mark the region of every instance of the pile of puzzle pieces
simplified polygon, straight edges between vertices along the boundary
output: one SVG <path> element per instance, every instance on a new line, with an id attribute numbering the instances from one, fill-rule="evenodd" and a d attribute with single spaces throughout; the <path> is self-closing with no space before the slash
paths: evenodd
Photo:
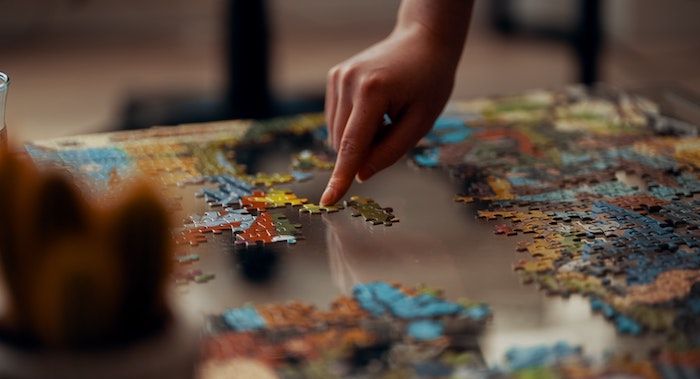
<path id="1" fill-rule="evenodd" d="M 175 231 L 174 236 L 176 244 L 195 246 L 207 242 L 207 234 L 220 234 L 225 231 L 234 233 L 236 244 L 248 246 L 273 243 L 285 241 L 293 245 L 301 236 L 301 224 L 290 222 L 284 214 L 271 212 L 271 210 L 289 206 L 298 207 L 300 213 L 315 214 L 334 213 L 347 208 L 343 205 L 323 206 L 307 203 L 308 199 L 301 199 L 291 192 L 285 190 L 271 189 L 266 192 L 258 190 L 248 192 L 231 190 L 220 197 L 217 192 L 204 189 L 200 194 L 210 202 L 227 206 L 218 210 L 208 211 L 201 215 L 197 214 L 190 215 L 182 227 Z M 368 223 L 389 225 L 398 221 L 390 208 L 383 208 L 373 200 L 354 195 L 346 205 L 353 210 L 352 216 L 362 216 Z M 234 179 L 223 180 L 229 185 Z M 226 201 L 219 201 L 225 197 Z"/>
<path id="2" fill-rule="evenodd" d="M 352 297 L 342 296 L 333 301 L 328 310 L 321 310 L 311 305 L 296 301 L 282 305 L 247 305 L 231 309 L 210 318 L 204 349 L 205 360 L 229 362 L 244 358 L 258 361 L 281 373 L 297 370 L 302 373 L 311 366 L 325 359 L 337 360 L 336 370 L 367 370 L 363 366 L 373 359 L 388 359 L 387 354 L 401 354 L 404 349 L 422 349 L 424 354 L 438 355 L 448 347 L 473 347 L 477 336 L 490 316 L 488 305 L 462 300 L 455 302 L 444 299 L 439 292 L 426 287 L 410 288 L 379 281 L 355 285 Z M 345 361 L 350 355 L 365 363 Z"/>
<path id="3" fill-rule="evenodd" d="M 505 365 L 501 367 L 495 367 L 488 370 L 469 368 L 476 377 L 493 378 L 589 378 L 607 378 L 618 377 L 648 379 L 694 378 L 700 376 L 700 349 L 668 349 L 655 353 L 651 357 L 642 359 L 618 354 L 611 354 L 601 359 L 594 359 L 585 355 L 580 347 L 570 345 L 564 342 L 558 342 L 552 345 L 541 345 L 525 347 L 512 347 L 505 353 Z"/>
<path id="4" fill-rule="evenodd" d="M 181 198 L 171 194 L 166 187 L 179 186 L 196 186 L 195 196 L 203 199 L 211 207 L 218 210 L 189 216 L 173 235 L 177 244 L 194 246 L 206 242 L 208 233 L 220 234 L 225 231 L 234 232 L 236 243 L 244 245 L 282 242 L 295 243 L 300 236 L 300 225 L 288 221 L 282 214 L 273 214 L 272 210 L 289 206 L 301 208 L 299 212 L 313 214 L 332 213 L 346 208 L 341 205 L 323 207 L 309 202 L 290 191 L 274 188 L 278 185 L 309 180 L 314 169 L 327 170 L 332 169 L 333 163 L 328 155 L 308 150 L 295 154 L 290 161 L 293 171 L 286 173 L 245 173 L 245 167 L 236 160 L 236 148 L 269 142 L 285 136 L 313 134 L 324 129 L 323 117 L 314 113 L 265 121 L 229 121 L 201 124 L 192 124 L 136 131 L 109 133 L 41 141 L 26 145 L 26 149 L 34 161 L 44 165 L 58 166 L 84 180 L 90 190 L 102 194 L 115 193 L 134 176 L 141 175 L 154 178 L 164 185 L 164 198 L 174 210 L 181 209 Z M 389 208 L 381 208 L 374 200 L 356 197 L 349 204 L 354 216 L 360 216 L 372 223 L 389 225 L 397 221 Z"/>
<path id="5" fill-rule="evenodd" d="M 600 97 L 575 88 L 558 92 L 536 91 L 522 95 L 478 100 L 452 105 L 450 122 L 436 125 L 413 154 L 413 161 L 421 167 L 441 167 L 450 173 L 462 184 L 463 192 L 454 198 L 459 202 L 480 204 L 479 218 L 498 221 L 494 233 L 510 236 L 522 234 L 531 235 L 517 249 L 528 256 L 513 265 L 527 283 L 535 283 L 549 294 L 566 296 L 576 293 L 590 296 L 591 308 L 613 321 L 620 332 L 634 334 L 652 331 L 673 334 L 677 331 L 698 333 L 700 316 L 700 202 L 694 198 L 700 191 L 700 138 L 681 135 L 657 135 L 656 129 L 664 123 L 654 104 L 642 98 L 614 92 Z"/>

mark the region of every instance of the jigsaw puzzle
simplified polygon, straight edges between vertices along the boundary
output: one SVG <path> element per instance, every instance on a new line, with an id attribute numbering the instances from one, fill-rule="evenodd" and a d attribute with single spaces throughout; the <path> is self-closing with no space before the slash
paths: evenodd
<path id="1" fill-rule="evenodd" d="M 519 95 L 453 103 L 409 157 L 417 167 L 443 169 L 461 185 L 456 202 L 478 205 L 478 217 L 494 222 L 494 233 L 503 236 L 524 236 L 517 249 L 524 257 L 512 265 L 525 282 L 533 283 L 551 295 L 566 296 L 577 294 L 589 296 L 591 309 L 610 320 L 620 332 L 637 335 L 654 331 L 675 338 L 696 335 L 700 327 L 700 198 L 700 138 L 672 132 L 655 104 L 646 99 L 617 92 L 593 94 L 578 87 L 559 91 L 534 91 Z M 205 243 L 211 234 L 231 233 L 231 240 L 239 246 L 295 242 L 301 238 L 301 225 L 285 218 L 284 208 L 297 207 L 299 212 L 315 215 L 343 210 L 343 206 L 321 207 L 277 185 L 310 180 L 313 170 L 330 170 L 331 159 L 321 152 L 307 151 L 293 157 L 291 172 L 269 173 L 250 172 L 238 161 L 239 147 L 273 142 L 277 138 L 311 135 L 320 142 L 327 138 L 322 115 L 315 114 L 265 121 L 230 121 L 67 138 L 28 144 L 25 149 L 36 162 L 58 166 L 85 178 L 90 190 L 100 194 L 118 190 L 136 174 L 146 175 L 164 184 L 163 196 L 174 210 L 183 200 L 167 188 L 192 187 L 206 210 L 187 217 L 172 237 L 185 248 Z M 326 312 L 298 303 L 289 306 L 249 307 L 216 319 L 214 356 L 262 358 L 263 366 L 282 374 L 302 370 L 309 375 L 331 369 L 316 359 L 341 345 L 352 346 L 351 360 L 385 362 L 387 355 L 372 356 L 376 340 L 386 341 L 401 335 L 401 343 L 391 345 L 389 357 L 399 376 L 448 376 L 463 371 L 457 362 L 478 362 L 475 355 L 447 350 L 440 344 L 451 329 L 451 322 L 435 323 L 425 319 L 395 323 L 389 328 L 383 322 L 402 310 L 387 304 L 383 295 L 412 305 L 410 290 L 370 286 Z M 390 225 L 398 221 L 390 208 L 384 208 L 371 199 L 353 196 L 345 205 L 352 214 L 376 225 Z M 214 278 L 196 268 L 196 254 L 186 250 L 173 259 L 179 262 L 178 283 L 200 283 Z M 314 329 L 320 317 L 351 322 L 344 328 Z M 573 377 L 572 371 L 536 371 L 522 373 Z M 654 361 L 654 370 L 663 371 L 663 358 Z M 356 364 L 340 363 L 343 374 Z M 435 309 L 455 309 L 448 303 Z M 522 377 L 515 368 L 508 373 Z M 371 365 L 358 365 L 369 371 Z"/>
<path id="2" fill-rule="evenodd" d="M 694 197 L 700 190 L 698 157 L 700 138 L 680 135 L 657 136 L 656 130 L 664 125 L 655 105 L 642 98 L 615 92 L 601 98 L 575 88 L 559 92 L 537 91 L 522 95 L 478 100 L 453 105 L 450 124 L 437 124 L 412 156 L 418 166 L 443 168 L 463 184 L 464 191 L 455 198 L 456 202 L 480 204 L 479 217 L 498 221 L 494 233 L 509 236 L 524 234 L 532 235 L 518 249 L 529 256 L 513 265 L 525 282 L 535 283 L 549 294 L 567 296 L 576 293 L 589 296 L 592 308 L 611 320 L 621 333 L 636 334 L 652 331 L 673 334 L 678 330 L 697 329 L 700 316 L 700 234 L 697 230 L 699 206 Z"/>

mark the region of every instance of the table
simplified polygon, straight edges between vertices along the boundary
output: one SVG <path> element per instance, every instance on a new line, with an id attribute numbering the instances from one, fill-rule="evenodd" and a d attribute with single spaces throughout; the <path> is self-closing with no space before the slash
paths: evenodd
<path id="1" fill-rule="evenodd" d="M 177 308 L 194 316 L 217 314 L 244 304 L 284 303 L 290 300 L 302 300 L 323 308 L 340 294 L 351 295 L 354 285 L 378 280 L 413 285 L 424 283 L 434 288 L 442 288 L 449 299 L 464 297 L 488 303 L 493 311 L 493 318 L 477 341 L 488 365 L 500 364 L 508 347 L 566 341 L 595 356 L 609 350 L 641 356 L 664 342 L 663 335 L 628 336 L 617 333 L 613 324 L 600 315 L 592 313 L 589 301 L 578 294 L 567 299 L 547 296 L 532 286 L 523 285 L 511 266 L 524 255 L 516 250 L 519 242 L 529 240 L 527 235 L 508 237 L 494 234 L 494 222 L 477 219 L 476 212 L 484 203 L 464 204 L 454 202 L 454 196 L 464 190 L 463 182 L 440 170 L 417 167 L 413 158 L 406 158 L 364 184 L 354 183 L 349 194 L 371 197 L 384 207 L 391 207 L 400 221 L 391 226 L 374 225 L 350 216 L 349 211 L 318 215 L 300 214 L 297 208 L 289 206 L 275 211 L 300 224 L 303 237 L 295 244 L 278 243 L 249 249 L 233 246 L 233 234 L 207 235 L 207 242 L 186 249 L 185 254 L 197 254 L 200 260 L 191 265 L 216 278 L 205 283 L 192 283 L 175 289 Z M 177 138 L 184 136 L 189 143 L 210 142 L 226 147 L 229 139 L 251 139 L 254 143 L 234 148 L 236 162 L 247 166 L 248 172 L 284 173 L 289 171 L 290 156 L 304 148 L 318 149 L 319 145 L 305 133 L 315 130 L 321 116 L 309 115 L 293 119 L 287 137 L 275 139 L 264 133 L 255 133 L 256 124 L 244 121 L 182 126 L 174 128 L 41 141 L 28 145 L 29 153 L 39 162 L 57 160 L 56 151 L 90 147 L 108 150 L 119 144 L 133 141 L 131 156 L 155 154 L 144 141 L 160 138 L 172 151 L 168 159 L 161 159 L 158 164 L 177 166 L 193 154 L 178 151 Z M 83 157 L 64 154 L 58 159 L 104 184 L 128 177 L 123 154 L 118 151 L 102 152 L 96 157 L 109 164 L 94 168 L 75 165 Z M 179 216 L 205 213 L 210 207 L 194 194 L 203 187 L 214 188 L 210 183 L 171 187 L 169 197 L 182 203 Z M 309 181 L 277 184 L 312 202 L 318 201 L 330 172 L 316 169 Z M 219 174 L 200 169 L 191 172 L 181 167 L 170 167 L 166 173 L 159 167 L 144 165 L 139 169 L 149 175 L 161 175 L 173 184 L 204 175 Z M 639 175 L 622 175 L 618 181 L 629 184 L 640 183 Z M 198 159 L 220 159 L 222 155 L 194 152 Z M 677 127 L 686 127 L 685 133 L 694 133 L 688 124 L 673 119 Z M 279 124 L 271 121 L 264 130 L 280 130 Z M 449 109 L 465 109 L 458 103 Z M 230 163 L 225 170 L 237 171 Z"/>

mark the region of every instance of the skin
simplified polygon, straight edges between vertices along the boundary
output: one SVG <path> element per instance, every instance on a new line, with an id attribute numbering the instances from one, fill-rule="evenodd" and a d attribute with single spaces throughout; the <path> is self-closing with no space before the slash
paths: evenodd
<path id="1" fill-rule="evenodd" d="M 354 177 L 361 183 L 396 162 L 428 132 L 445 105 L 453 89 L 456 71 L 466 38 L 474 0 L 402 0 L 396 26 L 387 38 L 329 70 L 326 94 L 326 117 L 329 133 L 329 144 L 338 151 L 336 166 L 320 201 L 322 205 L 334 204 L 348 191 Z M 393 125 L 383 126 L 384 113 L 390 116 Z"/>

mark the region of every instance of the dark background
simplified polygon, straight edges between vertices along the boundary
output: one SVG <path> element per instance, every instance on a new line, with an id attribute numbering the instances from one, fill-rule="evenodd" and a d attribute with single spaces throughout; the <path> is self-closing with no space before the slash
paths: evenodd
<path id="1" fill-rule="evenodd" d="M 12 80 L 7 115 L 10 134 L 14 140 L 45 138 L 80 133 L 222 116 L 221 107 L 230 110 L 232 67 L 231 53 L 231 20 L 240 19 L 241 13 L 231 12 L 233 2 L 226 0 L 0 0 L 0 70 L 11 74 Z M 554 88 L 581 81 L 580 54 L 575 53 L 583 32 L 595 32 L 595 23 L 586 23 L 588 30 L 580 30 L 584 0 L 478 1 L 467 46 L 460 68 L 454 98 L 462 98 L 534 88 Z M 269 87 L 273 104 L 264 115 L 320 108 L 326 73 L 330 67 L 382 38 L 391 30 L 399 0 L 276 0 L 267 2 L 265 13 L 269 28 Z M 600 50 L 596 80 L 627 88 L 664 84 L 700 91 L 700 24 L 696 21 L 700 10 L 700 0 L 617 0 L 600 2 Z M 235 60 L 257 64 L 260 53 L 248 48 L 236 50 Z M 260 35 L 251 27 L 238 23 L 245 34 L 239 41 L 258 42 Z M 236 95 L 247 99 L 249 92 Z M 251 5 L 256 0 L 240 1 Z"/>

